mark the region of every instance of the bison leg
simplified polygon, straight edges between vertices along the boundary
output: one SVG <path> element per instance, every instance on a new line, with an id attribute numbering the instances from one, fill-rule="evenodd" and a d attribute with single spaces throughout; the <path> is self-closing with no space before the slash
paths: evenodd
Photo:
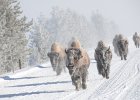
<path id="1" fill-rule="evenodd" d="M 75 87 L 77 88 L 75 89 L 79 91 L 81 87 L 81 77 L 79 76 L 74 76 L 74 79 L 73 79 Z"/>
<path id="2" fill-rule="evenodd" d="M 124 55 L 124 60 L 128 60 L 125 58 L 128 56 Z"/>
<path id="3" fill-rule="evenodd" d="M 98 62 L 97 61 L 97 66 L 98 74 L 102 74 L 102 67 L 100 63 Z"/>
<path id="4" fill-rule="evenodd" d="M 81 74 L 81 70 L 80 69 L 76 69 L 73 74 L 74 79 L 73 77 L 75 88 L 76 86 L 76 90 L 80 90 L 81 86 L 81 81 L 82 77 Z"/>
<path id="5" fill-rule="evenodd" d="M 104 79 L 106 76 L 105 69 L 103 67 L 102 69 L 102 72 L 101 72 Z"/>
<path id="6" fill-rule="evenodd" d="M 71 76 L 72 84 L 73 85 L 75 85 L 74 78 L 75 77 Z"/>
<path id="7" fill-rule="evenodd" d="M 72 84 L 73 86 L 74 84 L 74 76 L 71 74 L 73 74 L 73 70 L 68 68 L 70 76 L 71 76 Z"/>
<path id="8" fill-rule="evenodd" d="M 76 83 L 76 90 L 78 90 L 79 91 L 81 87 L 81 80 L 79 78 Z"/>
<path id="9" fill-rule="evenodd" d="M 58 65 L 56 69 L 57 76 L 58 75 L 60 75 L 62 71 L 62 66 L 60 65 Z"/>
<path id="10" fill-rule="evenodd" d="M 123 56 L 121 54 L 121 60 L 123 60 Z"/>
<path id="11" fill-rule="evenodd" d="M 105 70 L 106 75 L 106 79 L 109 79 L 109 75 L 110 69 L 110 65 L 108 65 L 106 71 Z"/>
<path id="12" fill-rule="evenodd" d="M 86 82 L 87 78 L 87 73 L 88 73 L 87 69 L 85 69 L 82 75 L 82 88 L 85 89 L 87 88 Z"/>
<path id="13" fill-rule="evenodd" d="M 121 51 L 119 51 L 119 54 L 121 58 L 121 60 L 123 60 L 123 56 Z"/>

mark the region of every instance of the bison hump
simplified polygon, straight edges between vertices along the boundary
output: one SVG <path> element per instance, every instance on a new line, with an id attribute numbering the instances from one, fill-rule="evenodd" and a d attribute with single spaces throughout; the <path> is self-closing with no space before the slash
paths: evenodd
<path id="1" fill-rule="evenodd" d="M 79 40 L 74 40 L 73 42 L 72 40 L 71 47 L 76 48 L 81 48 L 81 45 Z"/>

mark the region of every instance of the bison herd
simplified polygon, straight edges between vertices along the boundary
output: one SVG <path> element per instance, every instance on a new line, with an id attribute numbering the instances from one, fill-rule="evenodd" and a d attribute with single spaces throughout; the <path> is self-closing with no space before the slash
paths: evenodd
<path id="1" fill-rule="evenodd" d="M 57 75 L 60 75 L 62 71 L 66 71 L 66 67 L 67 68 L 71 77 L 72 83 L 75 86 L 76 90 L 85 89 L 87 88 L 87 84 L 86 84 L 88 73 L 88 69 L 90 65 L 90 58 L 87 52 L 84 48 L 82 48 L 79 40 L 75 38 L 71 38 L 73 39 L 68 43 L 68 47 L 66 48 L 65 48 L 60 44 L 56 42 L 52 44 L 50 53 L 49 51 L 48 54 L 48 56 L 50 59 L 53 71 L 55 71 Z M 96 48 L 94 52 L 94 57 L 97 63 L 97 66 L 98 74 L 103 76 L 104 78 L 109 79 L 109 75 L 111 62 L 112 58 L 112 51 L 110 47 L 111 46 L 107 46 L 102 40 L 100 41 L 99 41 Z M 113 45 L 115 54 L 120 57 L 121 57 L 121 60 L 127 60 L 128 50 L 128 46 L 129 44 L 127 38 L 126 38 L 121 34 L 116 34 L 113 40 Z M 133 40 L 136 47 L 137 48 L 139 48 L 140 42 L 140 37 L 136 32 L 133 36 Z"/>

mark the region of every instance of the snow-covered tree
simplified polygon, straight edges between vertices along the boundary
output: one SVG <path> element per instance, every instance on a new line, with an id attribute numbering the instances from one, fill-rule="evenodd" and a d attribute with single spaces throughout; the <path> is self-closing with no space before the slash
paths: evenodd
<path id="1" fill-rule="evenodd" d="M 94 40 L 95 36 L 94 38 L 94 33 L 91 28 L 90 25 L 90 24 L 85 17 L 81 15 L 76 13 L 76 12 L 69 10 L 71 9 L 64 10 L 57 7 L 55 9 L 54 7 L 51 13 L 51 17 L 48 22 L 48 31 L 54 35 L 55 35 L 54 41 L 57 41 L 64 44 L 65 45 L 67 45 L 69 41 L 72 37 L 76 37 L 79 38 L 82 43 L 85 47 L 88 47 L 91 42 L 91 40 Z"/>
<path id="2" fill-rule="evenodd" d="M 30 57 L 29 63 L 31 64 L 29 65 L 34 65 L 38 63 L 44 63 L 42 62 L 46 61 L 47 57 L 48 43 L 48 38 L 49 34 L 47 30 L 46 25 L 47 20 L 46 20 L 45 16 L 41 15 L 38 19 L 36 23 L 35 21 L 34 24 L 32 28 L 31 33 L 29 37 L 31 38 L 29 38 L 30 40 L 30 46 L 32 49 L 32 53 Z"/>
<path id="3" fill-rule="evenodd" d="M 107 19 L 100 13 L 99 12 L 98 10 L 97 12 L 93 12 L 92 14 L 91 21 L 92 26 L 94 29 L 99 39 L 106 39 L 104 38 L 108 39 L 113 38 L 114 34 L 116 34 L 118 32 L 118 28 L 116 24 L 114 22 Z"/>
<path id="4" fill-rule="evenodd" d="M 30 61 L 31 62 L 35 64 L 37 63 L 41 63 L 43 61 L 47 60 L 47 52 L 50 51 L 51 45 L 52 43 L 57 42 L 61 43 L 63 46 L 67 48 L 67 46 L 72 37 L 75 37 L 79 39 L 83 47 L 90 48 L 96 44 L 98 40 L 98 39 L 102 39 L 101 36 L 104 38 L 109 36 L 112 35 L 114 27 L 116 27 L 114 23 L 114 25 L 109 21 L 105 19 L 102 15 L 98 13 L 94 13 L 90 22 L 83 16 L 69 9 L 61 9 L 57 7 L 54 7 L 51 12 L 51 16 L 48 18 L 44 17 L 46 16 L 41 15 L 35 23 L 34 21 L 34 26 L 30 37 L 31 43 L 33 50 Z"/>
<path id="5" fill-rule="evenodd" d="M 25 33 L 28 32 L 32 23 L 33 22 L 28 22 L 26 21 L 26 17 L 22 16 L 22 12 L 20 7 L 20 3 L 16 0 L 0 0 L 0 48 L 0 65 L 1 73 L 7 72 L 10 71 L 14 71 L 14 70 L 25 66 L 27 62 L 27 56 L 29 53 L 29 48 L 28 50 L 27 45 L 28 41 L 26 36 Z"/>

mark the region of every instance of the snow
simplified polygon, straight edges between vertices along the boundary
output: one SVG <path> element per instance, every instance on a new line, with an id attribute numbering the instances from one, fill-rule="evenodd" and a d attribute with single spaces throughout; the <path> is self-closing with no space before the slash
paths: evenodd
<path id="1" fill-rule="evenodd" d="M 101 78 L 103 77 L 99 75 L 98 74 L 96 66 L 96 63 L 93 57 L 94 53 L 94 48 L 91 48 L 88 52 L 91 58 L 91 64 L 89 70 L 89 74 L 87 84 L 87 89 L 85 90 L 76 91 L 74 86 L 72 85 L 70 76 L 68 72 L 62 72 L 61 76 L 56 76 L 56 74 L 52 69 L 50 63 L 43 64 L 37 67 L 29 68 L 31 69 L 21 71 L 14 74 L 5 75 L 2 77 L 0 77 L 0 100 L 140 100 L 140 61 L 139 63 L 140 55 L 140 49 L 136 49 L 131 39 L 129 39 L 129 54 L 127 60 L 128 61 L 121 61 L 120 58 L 113 54 L 113 58 L 112 60 L 110 74 L 110 78 L 108 79 Z M 113 49 L 112 45 L 110 49 Z"/>

